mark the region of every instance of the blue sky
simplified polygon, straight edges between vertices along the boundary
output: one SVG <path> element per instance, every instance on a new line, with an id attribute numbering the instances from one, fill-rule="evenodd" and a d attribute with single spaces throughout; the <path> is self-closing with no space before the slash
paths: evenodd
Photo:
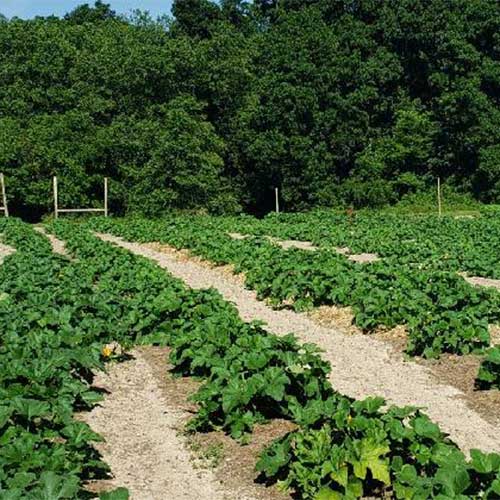
<path id="1" fill-rule="evenodd" d="M 54 14 L 59 16 L 63 15 L 74 8 L 74 7 L 83 3 L 94 4 L 94 0 L 0 0 L 0 13 L 9 18 L 15 16 L 22 18 L 31 18 L 38 15 L 45 16 Z M 110 3 L 112 9 L 120 13 L 127 13 L 135 9 L 148 10 L 154 18 L 158 15 L 170 13 L 172 0 L 105 0 L 104 3 Z"/>

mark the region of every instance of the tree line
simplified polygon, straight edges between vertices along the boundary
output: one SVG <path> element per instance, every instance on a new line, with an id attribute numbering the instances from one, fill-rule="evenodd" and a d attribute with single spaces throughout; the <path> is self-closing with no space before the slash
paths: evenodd
<path id="1" fill-rule="evenodd" d="M 287 210 L 300 210 L 318 206 L 378 206 L 396 202 L 406 195 L 430 190 L 438 176 L 455 188 L 485 202 L 500 202 L 500 3 L 496 0 L 255 0 L 252 4 L 239 0 L 175 0 L 171 17 L 155 19 L 139 11 L 126 17 L 116 14 L 107 3 L 83 4 L 62 18 L 8 19 L 0 15 L 0 170 L 6 175 L 12 212 L 35 217 L 51 209 L 51 175 L 59 175 L 61 206 L 95 206 L 102 197 L 102 176 L 110 177 L 111 207 L 115 213 L 136 212 L 152 215 L 175 209 L 201 209 L 216 213 L 244 210 L 263 214 L 272 207 L 275 186 L 280 189 L 281 202 Z"/>

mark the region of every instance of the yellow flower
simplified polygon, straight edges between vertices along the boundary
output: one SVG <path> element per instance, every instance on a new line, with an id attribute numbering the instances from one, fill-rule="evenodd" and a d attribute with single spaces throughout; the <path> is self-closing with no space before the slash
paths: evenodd
<path id="1" fill-rule="evenodd" d="M 350 414 L 349 416 L 348 414 L 347 419 L 348 424 L 350 424 L 353 419 L 353 418 Z"/>
<path id="2" fill-rule="evenodd" d="M 102 355 L 107 358 L 108 357 L 112 356 L 113 350 L 107 345 L 102 348 Z"/>

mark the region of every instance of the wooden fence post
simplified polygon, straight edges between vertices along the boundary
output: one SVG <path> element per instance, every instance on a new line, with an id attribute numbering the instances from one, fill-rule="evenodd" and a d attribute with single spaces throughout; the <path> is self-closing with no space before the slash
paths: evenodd
<path id="1" fill-rule="evenodd" d="M 108 217 L 108 179 L 106 176 L 104 179 L 104 213 L 105 217 Z"/>
<path id="2" fill-rule="evenodd" d="M 279 213 L 279 191 L 277 187 L 275 187 L 275 210 L 278 215 Z"/>
<path id="3" fill-rule="evenodd" d="M 55 219 L 59 218 L 58 217 L 58 191 L 57 178 L 55 175 L 53 178 L 53 189 L 54 205 L 54 209 Z"/>
<path id="4" fill-rule="evenodd" d="M 6 195 L 5 181 L 3 173 L 0 173 L 0 180 L 1 188 L 2 200 L 4 211 L 5 217 L 9 217 L 8 207 Z"/>

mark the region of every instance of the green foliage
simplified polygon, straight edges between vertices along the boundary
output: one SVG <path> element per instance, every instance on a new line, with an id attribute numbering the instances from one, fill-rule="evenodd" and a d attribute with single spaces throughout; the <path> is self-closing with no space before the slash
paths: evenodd
<path id="1" fill-rule="evenodd" d="M 236 272 L 244 272 L 246 285 L 255 290 L 260 299 L 266 299 L 276 307 L 289 306 L 301 311 L 320 305 L 351 306 L 355 324 L 366 332 L 403 325 L 408 331 L 407 353 L 432 358 L 446 352 L 460 354 L 479 352 L 490 345 L 488 325 L 500 322 L 500 294 L 492 288 L 473 287 L 457 273 L 462 272 L 495 278 L 500 277 L 497 249 L 499 245 L 498 216 L 494 213 L 473 219 L 401 216 L 393 214 L 360 214 L 353 220 L 346 216 L 329 212 L 274 216 L 260 220 L 249 217 L 221 218 L 202 216 L 175 216 L 153 221 L 139 219 L 123 220 L 96 219 L 90 225 L 102 231 L 108 231 L 132 240 L 165 242 L 178 248 L 188 248 L 195 254 L 219 264 L 233 264 Z M 310 240 L 320 247 L 315 252 L 281 248 L 261 235 L 287 239 Z M 350 253 L 374 252 L 383 258 L 379 261 L 368 264 L 353 263 L 334 249 L 348 246 Z M 238 232 L 249 235 L 245 240 L 233 240 L 227 232 Z"/>
<path id="2" fill-rule="evenodd" d="M 246 441 L 255 424 L 262 423 L 271 418 L 286 418 L 296 423 L 300 428 L 273 443 L 261 455 L 256 469 L 272 481 L 278 479 L 302 498 L 359 498 L 365 496 L 382 496 L 391 492 L 397 498 L 416 498 L 471 497 L 494 498 L 498 494 L 500 481 L 500 456 L 473 450 L 470 461 L 428 417 L 415 408 L 387 407 L 382 397 L 356 401 L 335 392 L 328 381 L 329 367 L 318 355 L 318 349 L 310 345 L 299 345 L 293 336 L 277 337 L 268 333 L 258 324 L 242 324 L 234 307 L 224 302 L 213 291 L 191 292 L 188 301 L 182 293 L 157 292 L 141 280 L 133 280 L 137 292 L 144 299 L 140 290 L 158 296 L 146 301 L 142 317 L 151 318 L 154 332 L 150 339 L 162 340 L 171 346 L 170 360 L 176 374 L 199 377 L 204 382 L 192 398 L 198 405 L 197 414 L 188 426 L 193 430 L 223 429 L 237 439 Z M 121 263 L 125 252 L 110 248 L 69 224 L 59 222 L 52 227 L 68 241 L 69 247 L 82 262 L 100 261 L 104 269 L 113 261 L 112 271 L 108 278 L 116 282 L 117 274 L 125 271 Z M 174 239 L 188 238 L 194 243 L 193 232 L 202 229 L 194 223 L 201 218 L 166 219 L 167 234 Z M 147 221 L 133 225 L 128 220 L 123 230 L 146 239 L 158 223 Z M 137 257 L 127 256 L 136 277 L 139 267 L 155 268 Z M 101 229 L 118 226 L 118 222 L 103 219 L 92 222 Z M 203 219 L 212 225 L 209 230 L 213 241 L 216 227 L 225 219 Z M 123 285 L 119 282 L 120 297 L 132 281 L 127 279 Z M 223 259 L 224 250 L 215 244 L 212 248 Z M 244 224 L 251 225 L 252 219 L 244 217 Z M 262 241 L 260 251 L 267 246 Z M 443 301 L 442 307 L 452 306 Z M 244 266 L 245 258 L 238 263 Z M 163 320 L 165 312 L 169 319 Z"/>
<path id="3" fill-rule="evenodd" d="M 74 412 L 87 410 L 101 400 L 101 395 L 91 387 L 95 371 L 103 369 L 107 357 L 102 347 L 113 341 L 126 348 L 133 343 L 155 342 L 164 343 L 169 334 L 185 321 L 197 303 L 203 311 L 203 303 L 213 304 L 204 313 L 209 316 L 214 308 L 223 307 L 223 302 L 215 292 L 191 292 L 157 267 L 103 242 L 65 222 L 60 222 L 52 228 L 67 239 L 68 249 L 75 252 L 77 259 L 71 260 L 54 255 L 47 239 L 16 219 L 0 219 L 0 228 L 4 241 L 18 249 L 0 265 L 0 462 L 0 496 L 10 498 L 82 498 L 82 483 L 87 480 L 106 477 L 108 469 L 92 445 L 101 438 L 82 422 L 74 419 Z M 126 492 L 122 489 L 112 493 L 109 498 L 126 498 Z M 197 320 L 203 322 L 203 315 Z"/>
<path id="4" fill-rule="evenodd" d="M 4 240 L 16 247 L 17 252 L 4 261 L 0 269 L 1 288 L 4 298 L 0 302 L 0 359 L 0 494 L 9 493 L 11 498 L 26 498 L 22 493 L 29 493 L 31 498 L 74 498 L 80 489 L 81 480 L 104 476 L 108 470 L 91 444 L 101 438 L 84 423 L 73 419 L 74 410 L 89 408 L 101 399 L 90 387 L 92 370 L 102 368 L 99 345 L 101 329 L 105 322 L 96 311 L 94 319 L 88 309 L 92 294 L 91 288 L 86 288 L 84 276 L 80 282 L 64 260 L 51 255 L 51 247 L 45 239 L 17 221 L 10 220 L 3 225 Z"/>
<path id="5" fill-rule="evenodd" d="M 490 204 L 499 201 L 498 145 L 500 140 L 499 61 L 500 4 L 495 0 L 341 1 L 312 0 L 302 1 L 181 0 L 173 3 L 174 19 L 153 21 L 144 14 L 128 18 L 116 15 L 105 2 L 80 5 L 62 19 L 53 17 L 24 21 L 17 19 L 0 21 L 0 163 L 8 178 L 8 189 L 13 212 L 35 218 L 51 206 L 50 176 L 57 173 L 61 179 L 62 205 L 97 205 L 102 198 L 102 176 L 111 177 L 112 209 L 116 212 L 156 213 L 175 208 L 199 208 L 216 212 L 233 212 L 243 208 L 266 214 L 273 206 L 273 187 L 280 187 L 282 207 L 291 211 L 316 206 L 384 206 L 433 187 L 438 175 L 447 184 Z"/>
<path id="6" fill-rule="evenodd" d="M 344 498 L 384 497 L 389 489 L 397 499 L 424 498 L 496 498 L 500 491 L 500 455 L 483 453 L 477 450 L 471 450 L 471 461 L 467 459 L 441 432 L 438 427 L 424 415 L 412 408 L 390 408 L 386 411 L 381 411 L 384 400 L 370 398 L 363 401 L 352 402 L 346 399 L 335 408 L 335 413 L 325 414 L 313 426 L 293 432 L 277 440 L 262 452 L 256 468 L 268 478 L 275 480 L 280 479 L 285 488 L 300 492 L 300 498 L 319 500 L 323 499 L 334 500 Z"/>
<path id="7" fill-rule="evenodd" d="M 200 116 L 200 107 L 195 100 L 189 97 L 173 99 L 169 104 L 155 110 L 155 116 L 142 120 L 117 126 L 115 140 L 121 142 L 124 150 L 128 147 L 127 164 L 123 168 L 124 185 L 126 189 L 127 205 L 133 211 L 147 215 L 159 215 L 173 208 L 193 209 L 197 207 L 204 207 L 210 211 L 235 211 L 237 207 L 236 201 L 229 191 L 227 181 L 222 177 L 223 167 L 223 143 L 214 132 L 213 127 Z M 132 133 L 141 148 L 130 148 L 127 144 Z M 148 158 L 146 162 L 141 164 L 139 160 Z"/>
<path id="8" fill-rule="evenodd" d="M 299 409 L 308 405 L 311 400 L 322 400 L 333 394 L 326 379 L 329 369 L 329 365 L 318 357 L 318 349 L 310 345 L 299 346 L 292 336 L 280 338 L 270 335 L 257 325 L 243 324 L 236 315 L 229 315 L 224 310 L 224 317 L 213 316 L 210 322 L 202 324 L 188 332 L 181 331 L 171 340 L 173 349 L 170 358 L 177 372 L 187 375 L 203 376 L 207 380 L 193 397 L 199 408 L 198 415 L 190 424 L 191 429 L 226 429 L 234 438 L 241 439 L 257 423 L 261 423 L 272 417 L 291 418 Z"/>
<path id="9" fill-rule="evenodd" d="M 58 220 L 47 227 L 65 241 L 73 260 L 53 255 L 48 240 L 15 219 L 1 219 L 0 228 L 4 240 L 18 249 L 0 265 L 0 348 L 0 493 L 9 498 L 82 498 L 82 482 L 107 472 L 91 444 L 101 438 L 81 422 L 73 419 L 74 411 L 91 408 L 100 398 L 91 387 L 94 370 L 102 369 L 106 356 L 101 346 L 115 340 L 125 347 L 134 343 L 153 343 L 171 346 L 170 360 L 176 374 L 201 378 L 203 383 L 193 397 L 199 408 L 189 427 L 200 430 L 222 429 L 238 439 L 247 440 L 255 424 L 279 417 L 291 420 L 299 427 L 264 450 L 256 467 L 270 480 L 281 479 L 302 498 L 355 498 L 393 493 L 396 498 L 497 497 L 500 490 L 500 456 L 473 450 L 469 461 L 426 415 L 413 408 L 387 408 L 383 398 L 370 398 L 359 402 L 335 392 L 328 381 L 330 366 L 320 358 L 318 349 L 310 344 L 300 345 L 292 335 L 277 337 L 265 331 L 261 325 L 242 323 L 234 306 L 226 302 L 213 290 L 191 291 L 150 262 L 95 238 L 84 226 Z M 214 240 L 215 228 L 223 219 L 206 219 L 214 226 L 200 237 L 221 261 L 245 248 L 246 242 L 235 242 L 236 248 L 221 248 Z M 193 218 L 168 220 L 168 234 L 180 241 L 200 229 Z M 144 239 L 157 222 L 123 226 Z M 127 499 L 128 491 L 122 488 L 101 494 L 100 498 Z M 119 226 L 116 222 L 104 219 L 93 222 L 101 227 Z M 258 251 L 275 252 L 275 247 L 262 241 Z M 254 255 L 239 256 L 239 265 L 247 265 Z M 243 218 L 242 224 L 253 225 L 251 218 Z"/>
<path id="10" fill-rule="evenodd" d="M 100 500 L 128 500 L 129 498 L 129 494 L 127 489 L 123 488 L 117 488 L 117 489 L 107 492 L 101 493 L 99 496 Z"/>
<path id="11" fill-rule="evenodd" d="M 80 5 L 64 16 L 64 19 L 76 24 L 93 23 L 110 19 L 116 17 L 116 13 L 110 9 L 110 5 L 104 3 L 100 0 L 96 0 L 94 7 L 91 7 L 87 4 Z"/>
<path id="12" fill-rule="evenodd" d="M 483 184 L 479 187 L 484 193 L 485 199 L 489 201 L 498 201 L 500 197 L 500 144 L 494 144 L 496 145 L 489 146 L 480 150 L 480 160 L 478 172 L 479 179 Z"/>
<path id="13" fill-rule="evenodd" d="M 485 359 L 481 363 L 476 380 L 476 385 L 481 389 L 488 389 L 493 388 L 500 389 L 500 346 L 495 346 L 487 351 Z"/>

